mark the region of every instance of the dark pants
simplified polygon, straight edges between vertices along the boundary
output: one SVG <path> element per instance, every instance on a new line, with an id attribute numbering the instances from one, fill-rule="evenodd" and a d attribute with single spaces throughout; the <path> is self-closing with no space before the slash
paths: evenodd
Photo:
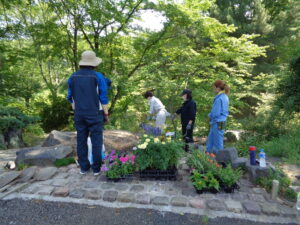
<path id="1" fill-rule="evenodd" d="M 183 138 L 186 144 L 185 147 L 186 152 L 188 149 L 188 144 L 190 143 L 194 143 L 193 136 L 194 123 L 193 123 L 191 128 L 192 129 L 188 130 L 186 128 L 188 124 L 182 124 L 182 132 Z"/>
<path id="2" fill-rule="evenodd" d="M 103 142 L 103 113 L 99 111 L 99 115 L 92 116 L 82 115 L 75 115 L 74 119 L 77 132 L 77 149 L 78 161 L 82 171 L 87 171 L 92 167 L 94 173 L 100 172 L 101 162 L 102 164 L 101 154 Z M 93 164 L 91 166 L 88 158 L 88 152 L 87 139 L 90 133 L 92 145 Z"/>

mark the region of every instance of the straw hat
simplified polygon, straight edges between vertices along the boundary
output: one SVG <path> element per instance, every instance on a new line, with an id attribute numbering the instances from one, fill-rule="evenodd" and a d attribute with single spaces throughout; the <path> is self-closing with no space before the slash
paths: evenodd
<path id="1" fill-rule="evenodd" d="M 96 56 L 95 52 L 91 51 L 92 50 L 87 50 L 82 53 L 80 63 L 79 61 L 79 66 L 91 66 L 95 67 L 99 65 L 102 61 L 102 59 L 97 57 Z"/>

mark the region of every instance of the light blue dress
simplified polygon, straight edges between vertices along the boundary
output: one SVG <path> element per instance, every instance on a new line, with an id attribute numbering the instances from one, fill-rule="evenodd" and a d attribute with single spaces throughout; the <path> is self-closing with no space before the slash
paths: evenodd
<path id="1" fill-rule="evenodd" d="M 219 130 L 218 127 L 218 122 L 222 122 L 226 121 L 229 114 L 229 100 L 228 96 L 224 93 L 222 93 L 217 95 L 214 99 L 213 106 L 211 112 L 208 116 L 209 116 L 210 120 L 210 130 L 207 141 L 206 146 L 207 148 L 207 152 L 212 153 L 217 153 L 218 151 L 223 149 L 224 138 L 224 134 L 225 130 Z"/>

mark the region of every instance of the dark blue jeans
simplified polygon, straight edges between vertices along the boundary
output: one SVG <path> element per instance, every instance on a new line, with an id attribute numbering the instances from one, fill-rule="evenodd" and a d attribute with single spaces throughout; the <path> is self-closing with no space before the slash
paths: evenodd
<path id="1" fill-rule="evenodd" d="M 101 162 L 102 164 L 101 154 L 103 142 L 103 113 L 99 111 L 99 115 L 90 116 L 86 115 L 74 115 L 75 126 L 77 131 L 77 149 L 78 161 L 82 171 L 87 171 L 92 167 L 94 173 L 100 172 Z M 91 166 L 88 158 L 88 152 L 87 139 L 90 133 L 92 145 L 93 164 Z"/>

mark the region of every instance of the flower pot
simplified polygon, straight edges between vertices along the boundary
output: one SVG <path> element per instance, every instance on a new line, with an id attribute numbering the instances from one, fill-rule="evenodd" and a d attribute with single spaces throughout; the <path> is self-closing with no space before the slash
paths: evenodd
<path id="1" fill-rule="evenodd" d="M 147 178 L 159 180 L 176 180 L 177 178 L 177 170 L 174 166 L 174 168 L 162 171 L 163 170 L 151 169 L 146 169 L 139 172 L 140 179 L 141 178 Z"/>
<path id="2" fill-rule="evenodd" d="M 233 184 L 233 185 L 229 187 L 230 186 L 223 186 L 223 188 L 224 192 L 229 193 L 234 193 L 234 191 L 239 189 L 240 188 L 238 184 L 234 183 L 236 184 Z"/>

